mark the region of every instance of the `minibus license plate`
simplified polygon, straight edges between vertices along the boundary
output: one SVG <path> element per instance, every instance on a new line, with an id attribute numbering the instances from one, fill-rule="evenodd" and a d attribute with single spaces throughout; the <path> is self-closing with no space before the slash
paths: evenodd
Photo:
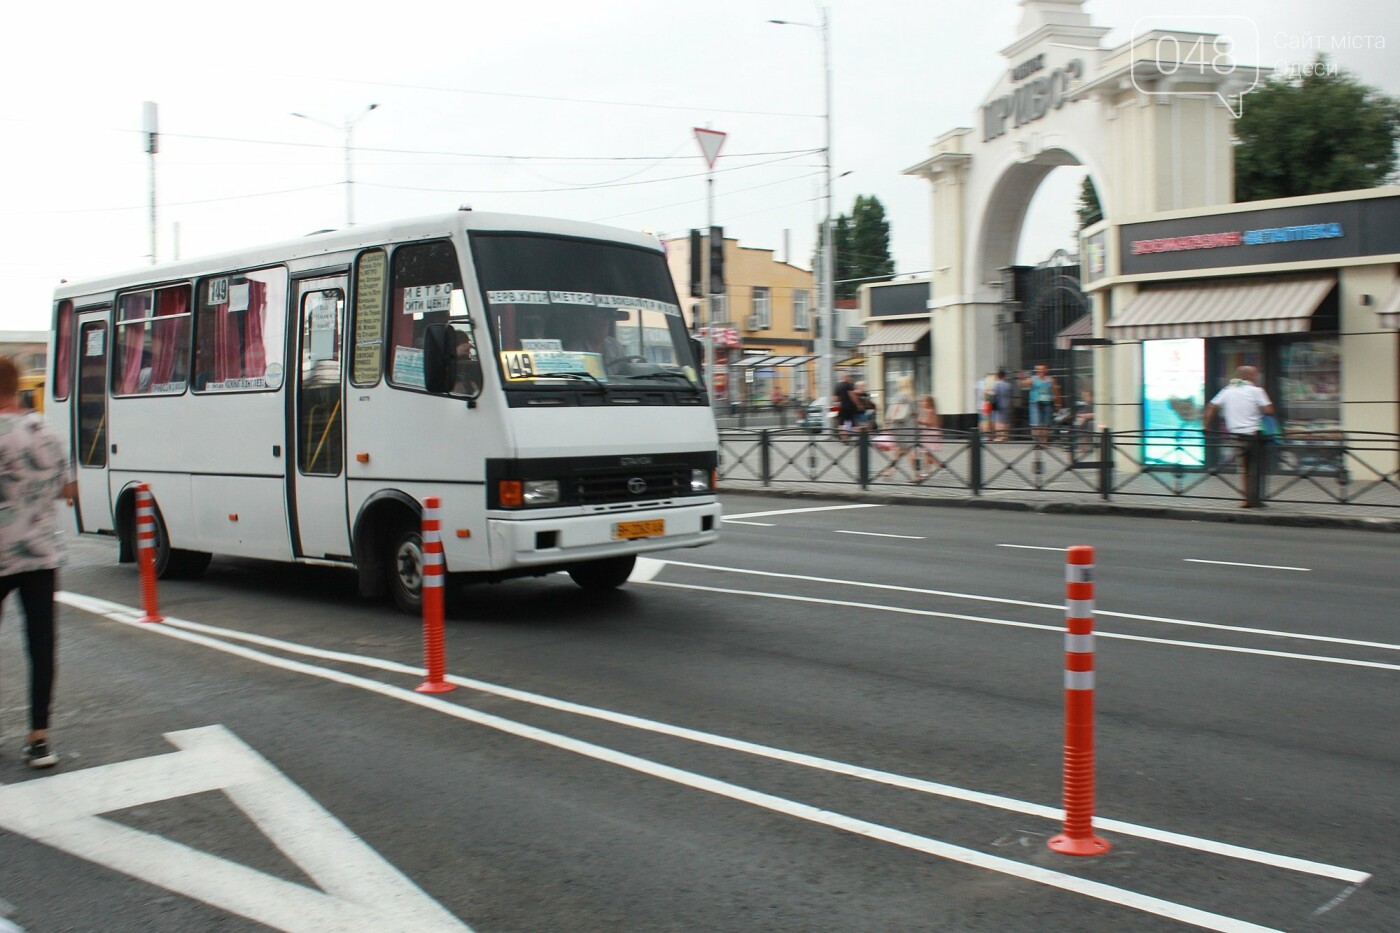
<path id="1" fill-rule="evenodd" d="M 621 522 L 614 524 L 612 536 L 614 540 L 629 540 L 662 536 L 665 532 L 665 520 L 660 520 Z"/>

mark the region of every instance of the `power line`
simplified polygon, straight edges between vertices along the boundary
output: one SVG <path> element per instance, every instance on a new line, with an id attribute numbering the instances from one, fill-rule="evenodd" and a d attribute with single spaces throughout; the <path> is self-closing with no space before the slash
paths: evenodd
<path id="1" fill-rule="evenodd" d="M 820 119 L 823 115 L 817 114 L 727 109 L 702 106 L 671 105 L 587 98 L 580 98 L 487 91 L 428 85 L 405 84 L 345 78 L 329 78 L 333 81 L 370 86 L 415 90 L 424 90 L 449 93 L 531 100 L 679 111 L 787 117 L 809 119 Z"/>
<path id="2" fill-rule="evenodd" d="M 334 187 L 338 187 L 343 183 L 337 182 L 295 188 L 213 198 L 173 202 L 162 202 L 162 207 L 188 206 L 265 197 L 315 190 Z M 147 205 L 117 207 L 95 207 L 48 211 L 34 211 L 0 212 L 0 216 L 46 216 L 97 213 L 110 213 L 134 210 L 147 210 Z"/>
<path id="3" fill-rule="evenodd" d="M 363 182 L 365 186 L 393 190 L 414 191 L 435 193 L 472 194 L 517 194 L 554 193 L 645 185 L 704 177 L 710 173 L 703 172 L 632 182 L 587 184 L 578 184 L 564 187 L 535 189 L 482 189 L 405 186 L 379 183 Z M 810 154 L 810 150 L 803 150 L 794 155 L 746 165 L 716 170 L 714 174 L 736 171 L 782 162 L 803 155 Z"/>

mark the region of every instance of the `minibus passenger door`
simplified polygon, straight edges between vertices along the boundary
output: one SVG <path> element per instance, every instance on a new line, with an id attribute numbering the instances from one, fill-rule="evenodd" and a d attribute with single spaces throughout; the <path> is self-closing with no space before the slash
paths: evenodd
<path id="1" fill-rule="evenodd" d="M 109 458 L 108 401 L 109 308 L 78 314 L 79 333 L 77 383 L 73 397 L 73 461 L 78 483 L 79 529 L 84 532 L 112 531 L 114 527 L 108 473 Z"/>
<path id="2" fill-rule="evenodd" d="M 289 511 L 293 518 L 294 541 L 298 557 L 348 559 L 350 552 L 344 456 L 345 436 L 343 386 L 343 328 L 345 316 L 347 277 L 342 275 L 298 281 L 298 371 L 296 390 L 292 399 L 295 465 L 289 472 Z"/>

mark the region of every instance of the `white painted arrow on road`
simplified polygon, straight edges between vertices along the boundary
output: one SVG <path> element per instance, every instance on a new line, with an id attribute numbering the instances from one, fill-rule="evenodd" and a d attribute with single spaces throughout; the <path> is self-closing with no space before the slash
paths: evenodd
<path id="1" fill-rule="evenodd" d="M 468 929 L 263 758 L 221 725 L 165 734 L 178 752 L 48 776 L 14 785 L 0 785 L 0 827 L 147 882 L 284 931 L 377 930 L 464 930 Z M 321 887 L 319 891 L 100 817 L 104 813 L 208 791 L 223 791 L 279 849 Z"/>

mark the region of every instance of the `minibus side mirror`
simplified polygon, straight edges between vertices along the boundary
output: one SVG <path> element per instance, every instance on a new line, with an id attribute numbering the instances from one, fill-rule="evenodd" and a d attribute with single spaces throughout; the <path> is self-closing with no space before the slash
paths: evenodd
<path id="1" fill-rule="evenodd" d="M 452 388 L 455 375 L 454 338 L 451 327 L 447 324 L 429 324 L 424 332 L 423 357 L 425 388 L 431 394 L 447 394 Z"/>
<path id="2" fill-rule="evenodd" d="M 703 382 L 706 362 L 704 352 L 704 346 L 701 340 L 695 337 L 690 337 L 689 340 L 692 354 L 696 364 L 696 368 Z"/>

